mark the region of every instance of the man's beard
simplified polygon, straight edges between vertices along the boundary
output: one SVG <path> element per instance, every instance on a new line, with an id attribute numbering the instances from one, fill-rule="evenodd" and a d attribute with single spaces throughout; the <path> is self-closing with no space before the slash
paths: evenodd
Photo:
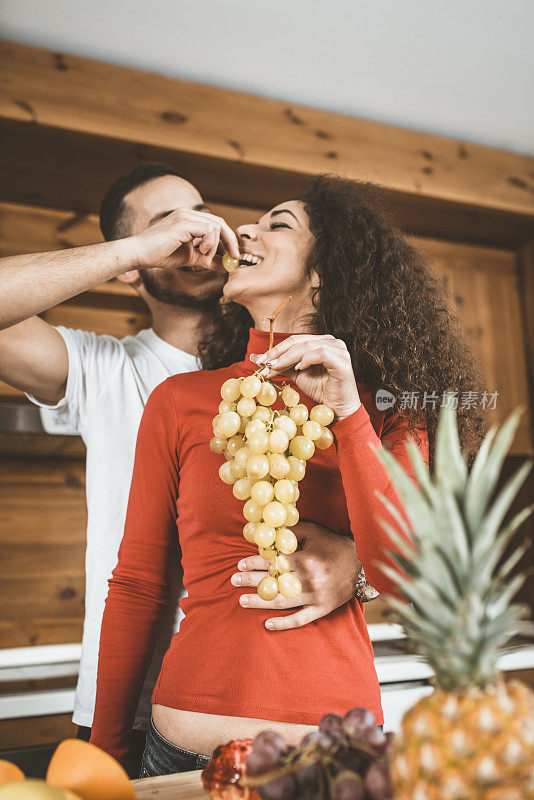
<path id="1" fill-rule="evenodd" d="M 153 298 L 161 302 L 179 307 L 201 309 L 211 307 L 221 299 L 223 286 L 218 286 L 208 287 L 202 295 L 197 296 L 186 293 L 170 285 L 162 285 L 153 274 L 152 270 L 139 270 L 141 279 L 146 290 Z"/>

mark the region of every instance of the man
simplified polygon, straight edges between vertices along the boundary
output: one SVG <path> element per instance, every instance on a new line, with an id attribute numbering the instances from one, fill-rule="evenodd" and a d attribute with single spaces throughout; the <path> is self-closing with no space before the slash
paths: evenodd
<path id="1" fill-rule="evenodd" d="M 73 718 L 85 739 L 89 737 L 94 708 L 100 627 L 110 574 L 114 567 L 123 531 L 138 427 L 145 403 L 153 389 L 170 375 L 201 368 L 196 356 L 198 343 L 218 304 L 225 278 L 215 255 L 220 242 L 233 257 L 240 257 L 235 234 L 222 219 L 210 214 L 197 189 L 166 165 L 145 162 L 115 182 L 101 204 L 100 220 L 105 243 L 70 250 L 7 258 L 0 261 L 0 378 L 27 393 L 34 403 L 51 408 L 79 431 L 87 447 L 86 474 L 88 518 L 86 562 L 86 600 L 82 651 Z M 325 615 L 351 598 L 362 575 L 353 542 L 304 522 L 298 532 L 304 548 L 289 558 L 311 600 L 291 616 L 273 617 L 274 631 L 300 626 Z M 114 277 L 132 285 L 147 305 L 152 317 L 152 327 L 124 340 L 49 325 L 35 314 Z M 143 731 L 148 727 L 151 691 L 170 637 L 179 623 L 177 605 L 174 601 L 163 625 L 138 711 L 136 727 Z M 265 573 L 265 562 L 257 556 L 242 560 L 232 580 L 233 585 L 256 586 Z M 297 601 L 274 600 L 273 609 L 297 607 Z M 246 607 L 255 608 L 257 594 L 251 594 Z M 137 734 L 137 749 L 142 748 L 143 734 Z M 175 595 L 183 594 L 183 588 L 177 585 Z"/>

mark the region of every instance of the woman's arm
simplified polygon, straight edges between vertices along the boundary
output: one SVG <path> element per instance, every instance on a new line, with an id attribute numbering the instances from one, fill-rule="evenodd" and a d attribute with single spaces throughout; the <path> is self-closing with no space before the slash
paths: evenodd
<path id="1" fill-rule="evenodd" d="M 159 620 L 167 600 L 168 590 L 167 571 L 179 565 L 170 563 L 176 531 L 176 500 L 178 492 L 178 467 L 176 454 L 178 441 L 177 421 L 171 392 L 167 381 L 155 389 L 148 400 L 139 429 L 134 466 L 123 539 L 119 551 L 118 563 L 109 582 L 109 589 L 101 630 L 96 701 L 91 741 L 121 761 L 127 752 L 127 737 L 132 728 L 143 682 L 152 654 Z"/>
<path id="2" fill-rule="evenodd" d="M 331 427 L 334 433 L 351 526 L 355 541 L 357 554 L 362 563 L 369 583 L 379 592 L 393 594 L 405 601 L 395 586 L 383 573 L 376 562 L 383 562 L 398 570 L 386 551 L 390 550 L 398 552 L 398 548 L 390 539 L 376 517 L 381 517 L 388 522 L 402 535 L 398 525 L 376 494 L 378 492 L 386 496 L 406 520 L 405 510 L 393 487 L 388 473 L 374 451 L 383 445 L 391 449 L 403 466 L 413 475 L 405 447 L 412 436 L 402 415 L 396 413 L 389 417 L 382 433 L 382 441 L 378 438 L 359 396 L 350 356 L 344 342 L 329 335 L 302 334 L 290 336 L 265 353 L 253 357 L 254 362 L 266 366 L 261 374 L 268 378 L 281 373 L 290 377 L 312 401 L 328 405 L 334 412 L 337 422 Z M 422 430 L 416 440 L 428 465 L 428 442 L 426 434 Z"/>
<path id="3" fill-rule="evenodd" d="M 385 519 L 406 541 L 406 536 L 376 493 L 384 495 L 408 522 L 404 507 L 393 486 L 389 474 L 375 452 L 383 447 L 391 451 L 408 474 L 416 480 L 406 449 L 408 441 L 415 441 L 426 464 L 429 458 L 428 438 L 425 430 L 420 430 L 414 435 L 408 428 L 406 419 L 398 412 L 394 412 L 387 420 L 380 439 L 376 433 L 365 408 L 362 404 L 357 411 L 332 426 L 351 525 L 358 555 L 364 567 L 367 580 L 378 592 L 392 594 L 405 602 L 396 585 L 383 573 L 378 564 L 382 561 L 398 572 L 398 568 L 386 550 L 398 551 L 398 547 L 393 543 L 380 523 L 379 518 Z"/>

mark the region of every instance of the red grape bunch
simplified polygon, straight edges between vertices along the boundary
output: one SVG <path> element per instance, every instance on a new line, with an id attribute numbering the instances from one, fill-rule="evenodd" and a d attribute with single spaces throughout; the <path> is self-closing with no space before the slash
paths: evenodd
<path id="1" fill-rule="evenodd" d="M 384 734 L 376 725 L 373 714 L 367 710 L 355 707 L 343 717 L 336 714 L 327 714 L 321 721 L 317 730 L 306 735 L 298 747 L 289 747 L 281 736 L 271 729 L 261 733 L 254 739 L 252 748 L 247 758 L 246 778 L 240 779 L 247 785 L 255 789 L 263 800 L 392 800 L 393 794 L 389 763 L 393 746 L 393 733 Z"/>
<path id="2" fill-rule="evenodd" d="M 210 442 L 210 450 L 216 454 L 225 454 L 227 461 L 220 466 L 219 475 L 223 482 L 233 486 L 233 495 L 244 503 L 243 514 L 246 520 L 243 533 L 246 540 L 258 546 L 259 554 L 269 562 L 269 573 L 258 585 L 257 592 L 263 600 L 273 600 L 279 593 L 287 598 L 296 598 L 301 592 L 302 588 L 286 557 L 297 549 L 297 538 L 290 528 L 298 522 L 299 516 L 296 505 L 300 493 L 298 483 L 305 475 L 306 461 L 312 457 L 316 448 L 325 449 L 333 443 L 333 435 L 327 426 L 334 420 L 334 411 L 325 405 L 316 405 L 310 410 L 302 403 L 298 391 L 289 385 L 280 388 L 270 381 L 260 378 L 257 373 L 243 378 L 230 378 L 222 384 L 219 412 L 213 420 L 213 437 Z M 272 408 L 279 395 L 284 406 L 281 410 Z"/>

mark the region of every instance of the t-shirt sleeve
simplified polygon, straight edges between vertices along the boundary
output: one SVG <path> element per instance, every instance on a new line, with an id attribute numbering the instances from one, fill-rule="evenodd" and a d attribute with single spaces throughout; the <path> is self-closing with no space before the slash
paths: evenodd
<path id="1" fill-rule="evenodd" d="M 379 567 L 380 561 L 399 571 L 387 550 L 399 551 L 379 521 L 381 517 L 393 527 L 406 542 L 407 537 L 375 492 L 385 496 L 396 508 L 409 525 L 405 509 L 394 487 L 387 470 L 375 452 L 383 447 L 391 452 L 414 481 L 416 480 L 406 448 L 407 443 L 411 440 L 415 441 L 427 466 L 429 458 L 429 448 L 426 430 L 423 426 L 413 433 L 409 428 L 406 416 L 394 411 L 385 421 L 380 438 L 376 433 L 365 408 L 362 404 L 355 413 L 332 426 L 351 526 L 358 556 L 363 565 L 368 582 L 381 593 L 391 594 L 405 601 L 395 585 Z"/>
<path id="2" fill-rule="evenodd" d="M 126 756 L 128 734 L 132 728 L 144 678 L 152 656 L 159 622 L 168 599 L 168 569 L 176 549 L 176 502 L 178 494 L 178 427 L 172 394 L 166 381 L 156 388 L 149 398 L 140 424 L 123 539 L 119 551 L 118 562 L 112 574 L 102 622 L 98 668 L 96 702 L 91 741 L 122 762 Z"/>
<path id="3" fill-rule="evenodd" d="M 107 386 L 111 376 L 125 357 L 123 348 L 119 340 L 111 336 L 58 326 L 56 329 L 64 340 L 68 355 L 68 374 L 65 395 L 54 405 L 47 404 L 27 393 L 28 399 L 36 405 L 53 411 L 65 423 L 79 431 L 88 407 L 99 395 L 103 388 Z"/>

